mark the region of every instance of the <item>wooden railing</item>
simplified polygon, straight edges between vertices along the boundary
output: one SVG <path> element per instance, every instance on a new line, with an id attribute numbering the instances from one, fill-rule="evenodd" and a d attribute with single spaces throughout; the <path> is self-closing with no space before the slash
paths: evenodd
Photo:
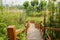
<path id="1" fill-rule="evenodd" d="M 47 40 L 52 40 L 52 39 L 48 33 L 47 30 L 53 31 L 60 32 L 60 28 L 56 28 L 50 27 L 43 27 L 40 23 L 36 24 L 36 28 L 42 30 L 42 32 L 46 31 L 45 32 L 48 38 L 45 39 Z M 59 38 L 59 40 L 60 40 L 60 39 Z"/>
<path id="2" fill-rule="evenodd" d="M 16 36 L 18 35 L 18 34 L 23 32 L 27 29 L 22 29 L 16 30 L 15 26 L 13 24 L 12 26 L 8 26 L 7 29 L 8 36 L 8 40 L 20 40 L 20 38 Z"/>
<path id="3" fill-rule="evenodd" d="M 60 28 L 56 28 L 50 27 L 45 27 L 45 29 L 49 29 L 48 30 L 60 32 Z"/>
<path id="4" fill-rule="evenodd" d="M 14 25 L 10 26 L 7 27 L 8 39 L 9 40 L 20 40 L 19 37 L 17 37 L 18 34 L 23 32 L 28 29 L 29 25 L 29 23 L 26 23 L 26 29 L 22 29 L 16 30 L 15 26 Z M 43 31 L 45 30 L 48 37 L 47 40 L 51 40 L 51 38 L 47 32 L 47 30 L 55 31 L 60 32 L 60 28 L 54 28 L 50 27 L 52 28 L 46 27 L 41 27 L 43 26 L 39 23 L 37 23 L 39 24 L 35 23 L 35 27 L 40 30 L 44 30 Z M 33 21 L 32 23 L 34 23 Z M 27 34 L 27 31 L 26 32 Z M 26 34 L 26 36 L 27 36 L 27 35 Z"/>
<path id="5" fill-rule="evenodd" d="M 48 33 L 47 30 L 56 31 L 56 32 L 60 32 L 60 28 L 56 28 L 50 27 L 46 27 L 42 28 L 45 29 L 46 34 L 48 38 L 45 39 L 49 40 L 53 40 L 52 39 Z M 60 38 L 58 39 L 60 40 Z"/>

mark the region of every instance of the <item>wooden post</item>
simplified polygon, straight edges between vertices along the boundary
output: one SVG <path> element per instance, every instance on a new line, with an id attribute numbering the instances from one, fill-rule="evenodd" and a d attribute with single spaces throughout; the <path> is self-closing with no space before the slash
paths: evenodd
<path id="1" fill-rule="evenodd" d="M 15 26 L 8 26 L 7 30 L 8 36 L 8 40 L 16 40 L 16 32 L 15 34 L 16 29 L 15 31 Z"/>
<path id="2" fill-rule="evenodd" d="M 39 31 L 40 29 L 40 24 L 39 23 L 35 23 L 35 29 L 36 27 Z"/>

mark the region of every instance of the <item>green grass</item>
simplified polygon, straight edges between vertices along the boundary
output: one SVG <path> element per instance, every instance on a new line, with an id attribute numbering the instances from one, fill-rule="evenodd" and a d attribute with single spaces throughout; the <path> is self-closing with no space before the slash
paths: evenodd
<path id="1" fill-rule="evenodd" d="M 29 20 L 33 20 L 38 23 L 41 21 L 43 21 L 43 17 L 28 17 L 27 20 L 31 21 Z"/>

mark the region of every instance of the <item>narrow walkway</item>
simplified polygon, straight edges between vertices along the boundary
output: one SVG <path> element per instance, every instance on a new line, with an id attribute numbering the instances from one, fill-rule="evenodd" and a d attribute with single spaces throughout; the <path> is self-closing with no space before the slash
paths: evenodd
<path id="1" fill-rule="evenodd" d="M 33 23 L 29 23 L 29 27 L 27 31 L 27 40 L 43 40 L 41 33 L 38 29 L 35 28 L 35 24 Z"/>

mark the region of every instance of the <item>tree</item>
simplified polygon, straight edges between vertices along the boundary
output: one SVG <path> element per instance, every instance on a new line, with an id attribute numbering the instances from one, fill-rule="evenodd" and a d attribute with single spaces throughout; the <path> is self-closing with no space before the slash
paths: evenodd
<path id="1" fill-rule="evenodd" d="M 38 0 L 34 0 L 30 2 L 32 7 L 33 7 L 33 10 L 32 11 L 36 12 L 37 10 L 38 4 L 39 4 Z"/>
<path id="2" fill-rule="evenodd" d="M 41 11 L 45 9 L 47 4 L 46 5 L 46 1 L 44 0 L 45 1 L 40 1 L 40 3 L 38 7 L 37 8 L 38 11 Z"/>
<path id="3" fill-rule="evenodd" d="M 33 6 L 38 5 L 38 0 L 34 0 L 32 1 L 31 2 L 32 7 Z"/>
<path id="4" fill-rule="evenodd" d="M 26 10 L 29 5 L 29 1 L 25 1 L 23 5 Z"/>

